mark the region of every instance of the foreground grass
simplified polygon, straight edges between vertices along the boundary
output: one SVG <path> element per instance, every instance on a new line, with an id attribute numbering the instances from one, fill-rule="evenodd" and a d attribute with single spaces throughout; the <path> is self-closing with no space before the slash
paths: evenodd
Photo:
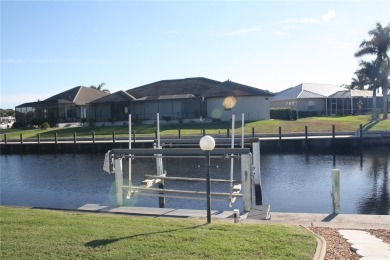
<path id="1" fill-rule="evenodd" d="M 364 130 L 373 131 L 390 131 L 390 120 L 383 120 L 372 122 L 369 115 L 358 115 L 360 116 L 322 117 L 314 117 L 299 119 L 295 121 L 271 120 L 265 120 L 245 123 L 244 130 L 246 134 L 251 134 L 253 129 L 256 134 L 277 134 L 280 126 L 283 133 L 304 133 L 306 125 L 308 128 L 308 132 L 332 133 L 332 125 L 335 125 L 336 132 L 354 132 L 359 130 L 360 125 L 363 125 Z M 36 138 L 38 133 L 44 138 L 54 138 L 54 134 L 57 133 L 58 137 L 72 137 L 75 131 L 78 137 L 92 137 L 93 133 L 98 137 L 111 137 L 114 130 L 116 136 L 121 137 L 128 136 L 128 126 L 105 126 L 103 127 L 90 127 L 54 128 L 43 130 L 19 129 L 10 129 L 0 130 L 1 134 L 7 134 L 7 138 L 20 138 L 20 133 L 25 138 Z M 204 124 L 197 123 L 183 124 L 166 124 L 162 123 L 160 127 L 160 132 L 162 136 L 178 136 L 178 129 L 181 129 L 181 136 L 190 135 L 198 135 L 202 134 L 201 129 L 205 129 L 207 134 L 220 134 L 225 135 L 231 126 L 230 122 L 219 122 Z M 135 130 L 136 136 L 145 136 L 154 137 L 157 129 L 156 125 L 138 125 L 131 128 Z M 241 134 L 241 122 L 236 122 L 235 128 L 236 134 Z"/>
<path id="2" fill-rule="evenodd" d="M 274 225 L 237 224 L 215 221 L 209 225 L 204 225 L 204 220 L 147 218 L 123 216 L 86 214 L 65 212 L 0 207 L 1 239 L 1 259 L 56 259 L 60 258 L 71 259 L 240 259 L 312 259 L 316 246 L 315 238 L 306 229 L 294 226 Z"/>

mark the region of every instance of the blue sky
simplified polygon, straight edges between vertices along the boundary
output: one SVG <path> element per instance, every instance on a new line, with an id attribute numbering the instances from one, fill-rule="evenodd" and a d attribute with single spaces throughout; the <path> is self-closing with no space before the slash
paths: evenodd
<path id="1" fill-rule="evenodd" d="M 76 86 L 99 85 L 102 81 L 112 93 L 119 90 L 125 90 L 161 80 L 191 77 L 204 77 L 221 81 L 229 80 L 274 92 L 303 83 L 349 84 L 358 66 L 358 60 L 353 56 L 362 41 L 369 38 L 368 33 L 378 21 L 384 26 L 390 22 L 390 1 L 190 1 L 5 1 L 1 0 L 1 81 L 0 108 L 12 108 L 23 103 L 41 100 Z"/>

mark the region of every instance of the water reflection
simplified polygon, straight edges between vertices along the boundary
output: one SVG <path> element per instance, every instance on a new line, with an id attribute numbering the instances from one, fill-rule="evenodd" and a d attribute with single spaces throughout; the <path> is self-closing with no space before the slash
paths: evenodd
<path id="1" fill-rule="evenodd" d="M 358 205 L 358 213 L 363 214 L 376 214 L 383 215 L 390 214 L 390 198 L 389 189 L 390 191 L 389 182 L 389 156 L 382 156 L 378 153 L 370 158 L 367 163 L 369 164 L 368 169 L 368 174 L 371 178 L 372 182 L 372 186 L 369 193 L 364 197 Z"/>
<path id="2" fill-rule="evenodd" d="M 332 213 L 330 192 L 331 188 L 331 171 L 335 167 L 341 170 L 341 213 L 378 214 L 390 214 L 389 175 L 390 150 L 386 149 L 374 149 L 348 154 L 261 154 L 261 162 L 262 182 L 264 203 L 270 204 L 272 212 L 297 212 Z M 1 190 L 0 203 L 6 205 L 12 205 L 61 208 L 77 208 L 89 203 L 99 204 L 109 206 L 116 206 L 114 176 L 102 172 L 103 155 L 71 154 L 60 155 L 0 155 L 1 168 L 0 177 Z M 205 178 L 205 160 L 199 159 L 163 159 L 169 176 L 182 176 L 198 178 Z M 139 185 L 145 174 L 154 174 L 156 170 L 155 159 L 136 159 L 132 161 L 134 185 Z M 179 199 L 166 199 L 166 207 L 181 208 L 206 209 L 206 201 Z M 229 178 L 229 160 L 212 160 L 211 164 L 220 166 L 211 170 L 212 178 Z M 141 206 L 158 207 L 158 198 L 137 196 L 125 201 L 125 206 Z M 164 186 L 168 189 L 181 189 L 205 191 L 205 183 L 166 182 Z M 227 201 L 212 201 L 212 210 L 229 210 Z M 240 161 L 234 161 L 234 179 L 240 182 Z M 225 192 L 229 190 L 228 185 L 213 183 L 212 190 Z M 242 210 L 242 201 L 238 200 L 234 207 Z"/>

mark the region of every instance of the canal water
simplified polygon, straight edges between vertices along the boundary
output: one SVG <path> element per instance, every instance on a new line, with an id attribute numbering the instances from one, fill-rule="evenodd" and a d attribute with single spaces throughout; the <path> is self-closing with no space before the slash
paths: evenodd
<path id="1" fill-rule="evenodd" d="M 331 213 L 331 171 L 335 168 L 340 169 L 341 195 L 341 213 L 390 215 L 390 149 L 376 148 L 359 153 L 330 155 L 326 154 L 261 154 L 261 168 L 263 195 L 263 202 L 271 205 L 271 212 Z M 98 204 L 108 206 L 116 206 L 115 184 L 114 175 L 110 175 L 102 171 L 104 155 L 88 154 L 72 154 L 42 155 L 32 154 L 30 155 L 1 155 L 1 191 L 0 204 L 7 205 L 71 209 L 75 209 L 87 204 Z M 179 176 L 205 178 L 205 159 L 170 159 L 164 159 L 164 165 L 168 176 Z M 140 185 L 144 174 L 155 174 L 156 168 L 155 159 L 133 159 L 133 185 Z M 165 207 L 178 208 L 205 209 L 207 201 L 167 198 Z M 229 178 L 229 160 L 221 159 L 212 159 L 211 178 Z M 207 183 L 187 182 L 171 182 L 167 181 L 164 188 L 205 191 Z M 158 198 L 154 197 L 135 196 L 125 201 L 125 206 L 137 206 L 158 207 Z M 212 200 L 212 210 L 230 210 L 227 200 Z M 212 183 L 212 191 L 229 192 L 229 184 Z M 240 160 L 234 160 L 234 179 L 240 182 Z M 232 208 L 243 209 L 242 199 L 238 199 Z"/>

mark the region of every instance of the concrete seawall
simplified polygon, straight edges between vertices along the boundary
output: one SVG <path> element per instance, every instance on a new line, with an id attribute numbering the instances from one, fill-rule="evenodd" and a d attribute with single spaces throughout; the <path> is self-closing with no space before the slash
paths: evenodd
<path id="1" fill-rule="evenodd" d="M 323 153 L 341 153 L 354 151 L 358 151 L 367 147 L 390 147 L 390 134 L 387 132 L 380 134 L 366 135 L 363 137 L 352 135 L 320 136 L 295 136 L 245 138 L 245 147 L 249 147 L 250 142 L 260 140 L 262 153 L 291 152 L 295 153 L 300 152 Z M 104 153 L 109 150 L 115 148 L 129 148 L 128 140 L 107 140 L 91 140 L 73 141 L 69 140 L 53 141 L 55 140 L 38 142 L 34 141 L 23 141 L 3 142 L 0 144 L 1 154 L 59 153 Z M 190 138 L 176 139 L 168 139 L 162 138 L 161 143 L 163 147 L 199 147 L 199 140 L 202 136 L 194 136 Z M 156 141 L 152 139 L 139 139 L 132 143 L 132 148 L 151 148 Z M 230 138 L 220 138 L 216 137 L 216 145 L 222 147 L 230 147 Z M 236 137 L 235 142 L 236 148 L 241 146 L 241 139 Z"/>

